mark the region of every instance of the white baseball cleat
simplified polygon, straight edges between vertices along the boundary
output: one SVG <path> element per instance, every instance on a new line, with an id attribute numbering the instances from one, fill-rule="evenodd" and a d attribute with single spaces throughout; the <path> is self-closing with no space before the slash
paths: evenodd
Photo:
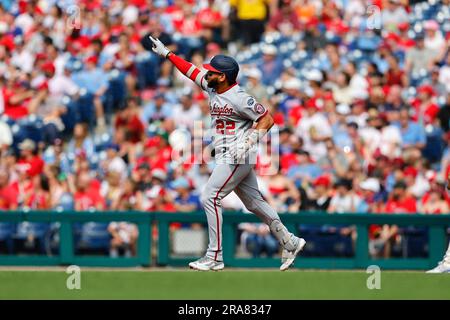
<path id="1" fill-rule="evenodd" d="M 204 257 L 190 263 L 189 262 L 189 267 L 192 269 L 203 271 L 207 271 L 211 270 L 216 271 L 222 270 L 224 267 L 224 263 L 221 261 L 216 261 L 208 256 L 204 256 Z"/>
<path id="2" fill-rule="evenodd" d="M 302 238 L 298 238 L 299 240 L 297 246 L 295 250 L 291 252 L 285 249 L 283 249 L 282 256 L 282 265 L 280 266 L 280 270 L 283 271 L 287 270 L 293 263 L 297 255 L 304 247 L 306 243 L 306 241 Z"/>
<path id="3" fill-rule="evenodd" d="M 432 269 L 427 271 L 426 273 L 450 273 L 450 264 L 449 262 L 441 261 L 436 267 Z"/>

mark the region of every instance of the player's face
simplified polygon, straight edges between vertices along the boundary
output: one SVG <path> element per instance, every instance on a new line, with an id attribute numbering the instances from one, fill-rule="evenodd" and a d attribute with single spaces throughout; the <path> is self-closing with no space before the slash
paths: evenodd
<path id="1" fill-rule="evenodd" d="M 208 71 L 206 74 L 206 79 L 208 83 L 208 87 L 211 88 L 216 89 L 220 83 L 225 77 L 223 73 L 219 73 Z"/>

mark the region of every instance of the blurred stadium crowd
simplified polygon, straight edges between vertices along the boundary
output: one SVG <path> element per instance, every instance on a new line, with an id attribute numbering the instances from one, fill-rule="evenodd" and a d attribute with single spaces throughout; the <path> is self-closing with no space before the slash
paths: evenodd
<path id="1" fill-rule="evenodd" d="M 207 97 L 168 63 L 152 53 L 148 35 L 158 37 L 175 52 L 199 66 L 216 54 L 225 53 L 235 57 L 241 66 L 238 82 L 272 111 L 279 134 L 280 163 L 277 175 L 259 177 L 259 184 L 267 200 L 281 213 L 296 213 L 303 209 L 337 213 L 350 212 L 448 214 L 450 201 L 443 188 L 450 169 L 450 0 L 409 3 L 403 0 L 267 0 L 244 1 L 186 0 L 101 0 L 78 1 L 34 0 L 24 1 L 0 0 L 0 210 L 132 210 L 186 212 L 203 209 L 199 196 L 211 170 L 211 164 L 174 160 L 170 154 L 179 137 L 173 133 L 178 129 L 192 130 L 196 120 L 208 128 L 209 108 Z M 241 228 L 253 254 L 258 256 L 264 248 L 270 256 L 279 248 L 262 225 L 242 224 Z M 385 255 L 391 254 L 385 244 L 398 238 L 399 230 L 394 226 L 373 226 L 370 235 L 375 247 L 379 241 Z M 137 236 L 135 228 L 121 223 L 109 225 L 113 244 L 134 243 Z M 225 209 L 246 210 L 236 196 L 231 195 L 222 202 Z M 15 228 L 15 233 L 29 239 L 31 224 Z M 343 227 L 338 232 L 347 238 L 354 234 L 352 227 Z"/>

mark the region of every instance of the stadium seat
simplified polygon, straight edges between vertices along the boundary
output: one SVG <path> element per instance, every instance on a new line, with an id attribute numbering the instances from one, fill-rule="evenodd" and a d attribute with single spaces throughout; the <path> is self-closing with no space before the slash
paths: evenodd
<path id="1" fill-rule="evenodd" d="M 74 244 L 76 249 L 79 245 L 80 239 L 81 241 L 81 236 L 83 228 L 83 223 L 81 222 L 76 222 L 72 223 L 72 231 Z"/>
<path id="2" fill-rule="evenodd" d="M 126 103 L 126 91 L 125 76 L 126 76 L 125 72 L 121 72 L 117 70 L 112 70 L 109 75 L 109 82 L 107 91 L 106 91 L 104 99 L 105 99 L 104 104 L 105 114 L 111 114 L 115 111 L 119 109 L 124 108 Z M 148 70 L 151 67 L 146 66 Z"/>
<path id="3" fill-rule="evenodd" d="M 149 52 L 145 52 L 137 55 L 135 59 L 136 66 L 137 72 L 137 76 L 138 87 L 141 91 L 150 86 L 154 86 L 157 82 L 160 69 L 159 58 Z"/>
<path id="4" fill-rule="evenodd" d="M 20 244 L 24 250 L 29 251 L 37 251 L 42 254 L 46 254 L 46 245 L 45 243 L 47 234 L 50 230 L 50 223 L 32 222 L 26 222 L 18 223 L 16 233 L 12 236 L 15 241 L 15 246 Z"/>
<path id="5" fill-rule="evenodd" d="M 342 236 L 340 233 L 340 226 L 301 225 L 298 230 L 302 237 L 306 239 L 307 243 L 303 252 L 302 251 L 302 256 L 318 257 L 348 257 L 353 255 L 352 240 L 350 236 Z"/>
<path id="6" fill-rule="evenodd" d="M 12 237 L 15 232 L 16 228 L 16 224 L 12 223 L 6 223 L 2 222 L 1 224 L 0 222 L 0 244 L 5 244 L 7 253 L 11 254 L 14 252 L 14 248 L 13 239 Z"/>
<path id="7" fill-rule="evenodd" d="M 63 98 L 63 103 L 67 110 L 61 117 L 61 119 L 64 125 L 64 133 L 68 135 L 72 133 L 76 123 L 80 122 L 79 118 L 77 101 L 70 98 L 70 97 L 67 96 Z"/>
<path id="8" fill-rule="evenodd" d="M 109 252 L 110 244 L 111 237 L 107 229 L 108 227 L 108 223 L 103 223 L 89 222 L 83 224 L 81 228 L 80 238 L 76 245 L 76 250 L 79 252 L 96 252 L 107 253 Z"/>
<path id="9" fill-rule="evenodd" d="M 402 256 L 410 258 L 417 257 L 428 257 L 428 231 L 426 227 L 405 227 L 400 229 L 400 233 L 402 236 Z"/>
<path id="10" fill-rule="evenodd" d="M 442 129 L 438 127 L 434 126 L 427 126 L 426 131 L 426 143 L 425 147 L 422 152 L 422 155 L 432 163 L 438 162 L 441 159 L 446 145 L 442 138 L 444 133 Z"/>
<path id="11" fill-rule="evenodd" d="M 356 41 L 356 45 L 358 49 L 363 51 L 370 52 L 376 51 L 380 43 L 380 38 L 375 36 L 360 36 L 362 37 L 358 37 Z"/>
<path id="12" fill-rule="evenodd" d="M 94 103 L 93 99 L 94 99 L 93 95 L 89 93 L 85 90 L 80 90 L 80 96 L 78 100 L 77 101 L 77 118 L 78 122 L 84 122 L 88 123 L 90 128 L 93 128 L 95 125 L 95 110 Z"/>
<path id="13" fill-rule="evenodd" d="M 60 198 L 58 204 L 56 208 L 59 211 L 70 211 L 74 210 L 74 201 L 73 197 L 70 193 L 66 192 L 67 193 L 63 193 Z"/>
<path id="14" fill-rule="evenodd" d="M 105 151 L 109 144 L 110 145 L 112 141 L 112 138 L 110 134 L 108 133 L 107 133 L 102 134 L 102 135 L 94 137 L 95 149 L 95 150 L 97 153 L 103 151 Z"/>
<path id="15" fill-rule="evenodd" d="M 51 224 L 49 230 L 46 235 L 45 242 L 46 253 L 49 255 L 58 255 L 59 253 L 60 239 L 59 231 L 60 233 L 60 222 L 56 222 Z"/>
<path id="16" fill-rule="evenodd" d="M 25 131 L 26 138 L 27 138 L 31 139 L 37 143 L 43 140 L 43 122 L 42 118 L 38 117 L 34 115 L 30 115 L 21 126 Z"/>

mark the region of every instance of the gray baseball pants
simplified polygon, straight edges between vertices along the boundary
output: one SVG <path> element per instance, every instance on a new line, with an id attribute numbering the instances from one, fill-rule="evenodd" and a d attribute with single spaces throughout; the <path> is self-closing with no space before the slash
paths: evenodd
<path id="1" fill-rule="evenodd" d="M 278 213 L 264 200 L 262 195 L 258 188 L 256 175 L 253 169 L 254 165 L 250 164 L 217 164 L 214 169 L 202 193 L 201 200 L 206 212 L 209 230 L 209 245 L 207 251 L 207 256 L 217 261 L 223 261 L 222 250 L 222 213 L 221 200 L 225 197 L 232 191 L 240 198 L 248 210 L 256 215 L 265 223 L 270 226 L 273 226 L 272 222 L 276 220 L 283 229 L 287 231 L 281 223 Z M 280 242 L 283 235 L 282 233 L 273 232 Z M 277 231 L 281 228 L 277 226 Z"/>

